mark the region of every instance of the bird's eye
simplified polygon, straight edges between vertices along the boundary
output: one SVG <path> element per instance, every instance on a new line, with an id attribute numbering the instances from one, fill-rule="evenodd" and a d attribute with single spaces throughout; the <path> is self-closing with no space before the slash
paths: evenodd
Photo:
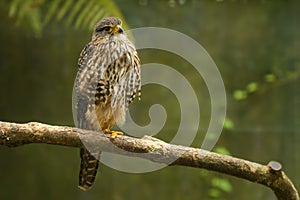
<path id="1" fill-rule="evenodd" d="M 112 27 L 108 26 L 104 27 L 103 30 L 107 32 L 111 32 L 112 31 Z"/>
<path id="2" fill-rule="evenodd" d="M 96 28 L 96 32 L 100 32 L 104 31 L 107 32 L 111 32 L 112 31 L 112 27 L 108 26 L 104 26 L 106 27 L 102 27 Z"/>

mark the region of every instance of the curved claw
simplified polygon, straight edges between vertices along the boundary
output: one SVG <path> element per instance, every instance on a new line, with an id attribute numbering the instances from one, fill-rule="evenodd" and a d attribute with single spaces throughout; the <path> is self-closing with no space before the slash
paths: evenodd
<path id="1" fill-rule="evenodd" d="M 123 135 L 123 132 L 119 131 L 114 131 L 109 129 L 105 129 L 104 132 L 104 133 L 109 134 L 111 134 L 111 138 L 115 138 L 119 135 Z"/>

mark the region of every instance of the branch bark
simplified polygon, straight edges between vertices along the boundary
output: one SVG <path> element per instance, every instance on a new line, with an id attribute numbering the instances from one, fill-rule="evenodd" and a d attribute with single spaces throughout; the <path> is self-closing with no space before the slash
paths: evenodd
<path id="1" fill-rule="evenodd" d="M 200 149 L 175 145 L 167 143 L 149 136 L 139 139 L 126 136 L 120 136 L 113 138 L 106 134 L 93 131 L 89 131 L 65 126 L 53 126 L 35 122 L 23 124 L 4 122 L 0 122 L 0 145 L 12 147 L 33 143 L 41 143 L 68 146 L 71 147 L 82 147 L 84 143 L 98 150 L 132 156 L 147 159 L 157 163 L 163 163 L 169 165 L 178 165 L 198 168 L 202 168 L 230 175 L 258 183 L 262 184 L 272 189 L 279 200 L 299 200 L 298 192 L 291 181 L 281 169 L 281 164 L 277 162 L 272 161 L 265 165 L 225 155 L 210 152 Z"/>

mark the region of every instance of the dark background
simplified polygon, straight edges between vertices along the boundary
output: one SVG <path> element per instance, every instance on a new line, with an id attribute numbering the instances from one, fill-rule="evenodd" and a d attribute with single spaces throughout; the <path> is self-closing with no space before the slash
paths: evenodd
<path id="1" fill-rule="evenodd" d="M 273 159 L 283 164 L 283 169 L 299 189 L 300 185 L 300 176 L 298 170 L 300 166 L 299 144 L 300 114 L 299 76 L 300 72 L 299 11 L 299 1 L 191 1 L 187 0 L 171 1 L 126 1 L 116 0 L 112 6 L 104 1 L 90 1 L 96 6 L 86 9 L 91 11 L 93 7 L 96 13 L 104 11 L 105 15 L 114 15 L 123 16 L 126 28 L 132 28 L 152 26 L 170 28 L 181 32 L 198 41 L 207 51 L 216 63 L 224 81 L 227 97 L 227 116 L 224 130 L 214 150 L 264 164 Z M 0 5 L 0 121 L 23 122 L 36 121 L 50 124 L 74 126 L 72 115 L 72 89 L 77 70 L 77 60 L 80 52 L 91 36 L 91 27 L 88 23 L 76 26 L 76 19 L 89 3 L 84 3 L 74 18 L 68 21 L 74 2 L 70 1 L 70 5 L 65 14 L 59 17 L 60 10 L 64 8 L 65 3 L 58 1 L 2 1 Z M 272 191 L 263 186 L 239 179 L 203 170 L 184 167 L 168 167 L 158 171 L 142 174 L 133 174 L 120 172 L 102 165 L 95 184 L 90 192 L 82 192 L 77 187 L 79 164 L 79 149 L 41 144 L 32 144 L 16 148 L 0 147 L 0 199 L 155 199 L 269 199 L 275 199 Z M 200 148 L 210 117 L 210 97 L 201 77 L 195 77 L 192 68 L 188 63 L 177 56 L 166 52 L 151 50 L 139 51 L 142 63 L 159 62 L 173 67 L 186 76 L 196 90 L 201 112 L 200 130 L 192 146 Z M 164 134 L 177 130 L 180 115 L 175 97 L 167 89 L 148 86 L 143 89 L 143 100 L 131 106 L 137 122 L 141 124 L 149 123 L 148 112 L 149 106 L 154 103 L 162 103 L 168 112 L 168 121 L 157 137 L 168 140 L 173 136 Z M 57 13 L 47 19 L 47 13 L 53 2 L 57 2 Z"/>

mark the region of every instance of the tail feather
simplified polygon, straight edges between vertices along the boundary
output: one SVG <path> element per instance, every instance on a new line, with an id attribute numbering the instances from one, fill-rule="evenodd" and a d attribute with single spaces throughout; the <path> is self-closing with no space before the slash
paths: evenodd
<path id="1" fill-rule="evenodd" d="M 81 163 L 79 177 L 79 183 L 78 187 L 83 190 L 85 190 L 85 191 L 90 189 L 92 185 L 95 180 L 96 174 L 98 169 L 101 152 L 99 152 L 95 155 L 93 155 L 85 148 L 81 148 L 80 151 Z"/>

